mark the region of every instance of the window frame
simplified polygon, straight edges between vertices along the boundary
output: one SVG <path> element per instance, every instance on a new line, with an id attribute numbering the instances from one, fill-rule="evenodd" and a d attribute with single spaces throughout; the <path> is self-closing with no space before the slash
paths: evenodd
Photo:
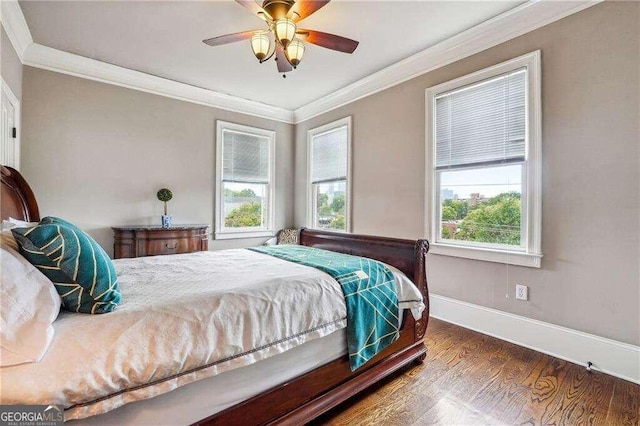
<path id="1" fill-rule="evenodd" d="M 352 189 L 351 185 L 352 179 L 352 117 L 348 116 L 308 130 L 307 133 L 307 177 L 306 188 L 307 198 L 306 202 L 307 212 L 306 217 L 307 227 L 311 229 L 320 229 L 314 227 L 314 206 L 312 176 L 313 153 L 312 144 L 313 138 L 335 130 L 343 126 L 347 126 L 347 169 L 345 203 L 345 230 L 329 229 L 329 231 L 334 232 L 351 233 L 352 217 L 351 209 L 352 203 L 351 197 Z"/>
<path id="2" fill-rule="evenodd" d="M 275 159 L 276 131 L 248 126 L 235 123 L 217 120 L 216 125 L 216 153 L 215 208 L 215 221 L 214 240 L 250 238 L 271 237 L 275 235 L 274 217 L 275 197 Z M 253 136 L 265 137 L 269 139 L 269 174 L 269 182 L 266 186 L 267 206 L 266 212 L 267 216 L 265 228 L 226 228 L 223 226 L 224 222 L 224 192 L 222 176 L 223 174 L 223 137 L 224 131 L 229 131 L 247 134 Z"/>
<path id="3" fill-rule="evenodd" d="M 542 255 L 541 248 L 541 205 L 542 199 L 541 188 L 541 56 L 538 50 L 496 65 L 429 88 L 425 89 L 426 138 L 425 162 L 426 166 L 425 201 L 426 223 L 425 235 L 430 242 L 430 253 L 485 261 L 540 268 Z M 526 242 L 520 247 L 509 248 L 492 244 L 474 243 L 451 243 L 455 240 L 442 241 L 439 237 L 439 226 L 441 226 L 440 203 L 440 177 L 435 166 L 435 98 L 442 93 L 462 88 L 522 68 L 527 69 L 526 114 L 526 123 L 525 160 L 522 164 L 522 190 L 521 194 L 522 212 L 522 237 Z M 480 166 L 467 169 L 480 169 Z"/>

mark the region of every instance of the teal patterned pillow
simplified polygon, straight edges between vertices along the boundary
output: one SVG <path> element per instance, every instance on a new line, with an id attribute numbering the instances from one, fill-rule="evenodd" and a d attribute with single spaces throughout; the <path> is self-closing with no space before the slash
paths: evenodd
<path id="1" fill-rule="evenodd" d="M 36 227 L 11 229 L 18 244 L 21 254 L 53 282 L 66 308 L 71 311 L 94 314 L 112 312 L 120 302 L 121 297 L 115 269 L 110 258 L 94 239 L 70 223 L 58 218 L 46 217 Z"/>
<path id="2" fill-rule="evenodd" d="M 39 224 L 57 224 L 64 225 L 73 229 L 84 233 L 82 230 L 75 225 L 63 219 L 56 217 L 50 216 L 49 216 L 42 218 Z"/>

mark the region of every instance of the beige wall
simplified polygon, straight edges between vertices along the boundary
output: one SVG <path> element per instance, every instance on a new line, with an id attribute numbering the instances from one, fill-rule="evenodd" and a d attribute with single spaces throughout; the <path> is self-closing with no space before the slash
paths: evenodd
<path id="1" fill-rule="evenodd" d="M 30 183 L 38 199 L 42 215 L 53 215 L 68 219 L 89 232 L 108 252 L 112 253 L 112 233 L 109 227 L 126 224 L 159 224 L 163 205 L 154 197 L 158 188 L 167 187 L 173 191 L 174 198 L 169 204 L 169 212 L 174 215 L 174 223 L 214 223 L 215 143 L 216 119 L 276 130 L 276 229 L 293 223 L 293 126 L 140 92 L 25 66 L 23 100 L 22 172 Z M 211 249 L 256 245 L 265 239 L 210 241 Z"/>
<path id="2" fill-rule="evenodd" d="M 543 258 L 541 270 L 435 255 L 429 255 L 428 276 L 431 292 L 634 344 L 640 344 L 640 155 L 639 130 L 640 4 L 633 2 L 606 2 L 493 48 L 335 110 L 296 126 L 296 225 L 303 225 L 305 220 L 306 134 L 309 129 L 349 115 L 353 116 L 353 232 L 411 238 L 423 237 L 425 227 L 424 213 L 425 89 L 432 86 L 538 49 L 542 52 L 543 142 Z M 516 282 L 530 286 L 530 302 L 516 301 L 513 296 Z"/>
<path id="3" fill-rule="evenodd" d="M 28 67 L 24 67 L 22 170 L 37 194 L 43 214 L 63 216 L 88 230 L 111 253 L 111 225 L 158 222 L 162 206 L 155 198 L 155 190 L 165 185 L 173 190 L 175 198 L 169 205 L 177 223 L 213 223 L 215 119 L 277 130 L 277 227 L 305 224 L 306 130 L 349 115 L 353 117 L 353 232 L 420 239 L 424 234 L 424 146 L 425 142 L 424 89 L 537 49 L 542 50 L 543 143 L 543 261 L 541 270 L 434 255 L 429 256 L 428 275 L 431 292 L 635 344 L 640 344 L 640 146 L 639 142 L 640 76 L 640 4 L 633 2 L 606 2 L 496 47 L 294 126 L 188 103 Z M 530 285 L 530 302 L 514 301 L 514 284 Z M 237 240 L 211 243 L 212 249 L 256 244 L 263 240 Z M 21 67 L 6 71 L 6 36 L 3 32 L 2 74 L 9 76 Z"/>
<path id="4" fill-rule="evenodd" d="M 0 38 L 0 74 L 16 97 L 20 100 L 22 97 L 22 89 L 23 67 L 3 27 L 2 26 Z"/>

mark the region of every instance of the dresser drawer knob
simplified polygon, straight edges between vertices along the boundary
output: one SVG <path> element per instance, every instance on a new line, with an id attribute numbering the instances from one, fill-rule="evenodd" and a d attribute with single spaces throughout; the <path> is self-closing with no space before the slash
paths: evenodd
<path id="1" fill-rule="evenodd" d="M 173 250 L 177 248 L 178 247 L 178 243 L 177 242 L 172 246 L 171 246 L 167 243 L 165 243 L 165 247 L 170 250 Z"/>

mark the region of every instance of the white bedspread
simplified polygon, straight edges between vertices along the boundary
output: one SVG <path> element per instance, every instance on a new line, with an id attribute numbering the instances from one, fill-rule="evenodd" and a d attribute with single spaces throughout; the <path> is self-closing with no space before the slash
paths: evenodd
<path id="1" fill-rule="evenodd" d="M 346 327 L 346 311 L 342 292 L 337 282 L 321 271 L 247 250 L 240 249 L 121 260 L 115 262 L 124 301 L 115 312 L 101 315 L 88 315 L 63 312 L 54 323 L 55 335 L 52 345 L 41 362 L 0 369 L 1 404 L 57 404 L 65 406 L 65 419 L 82 418 L 106 412 L 129 402 L 150 398 L 203 378 L 253 363 Z M 421 300 L 419 292 L 406 277 L 394 270 L 398 283 L 400 300 Z M 402 303 L 418 313 L 422 302 Z"/>

